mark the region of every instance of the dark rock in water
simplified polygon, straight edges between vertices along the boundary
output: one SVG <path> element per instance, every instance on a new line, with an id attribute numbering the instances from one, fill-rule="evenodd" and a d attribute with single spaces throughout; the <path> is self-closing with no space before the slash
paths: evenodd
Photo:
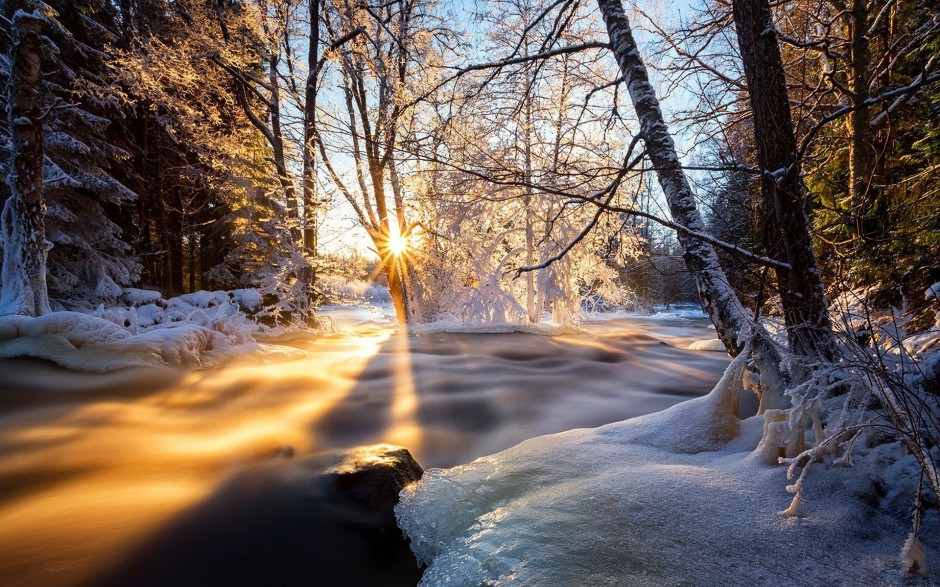
<path id="1" fill-rule="evenodd" d="M 389 515 L 394 525 L 394 507 L 398 504 L 400 491 L 408 485 L 419 480 L 424 471 L 407 449 L 390 445 L 375 445 L 354 450 L 347 453 L 343 462 L 327 473 L 328 485 L 332 494 L 337 497 L 345 496 L 368 508 L 378 515 Z"/>
<path id="2" fill-rule="evenodd" d="M 422 572 L 395 520 L 393 509 L 402 488 L 419 479 L 424 472 L 406 448 L 388 445 L 377 445 L 340 453 L 329 453 L 296 460 L 281 459 L 243 472 L 218 489 L 214 494 L 187 512 L 117 568 L 89 583 L 94 586 L 149 587 L 334 586 L 389 587 L 417 585 Z"/>

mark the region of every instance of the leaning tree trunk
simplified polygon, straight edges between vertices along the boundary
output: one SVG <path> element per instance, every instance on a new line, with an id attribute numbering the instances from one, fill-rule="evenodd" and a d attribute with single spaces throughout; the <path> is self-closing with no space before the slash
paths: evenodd
<path id="1" fill-rule="evenodd" d="M 673 221 L 684 226 L 694 233 L 705 233 L 706 229 L 696 205 L 694 195 L 679 162 L 674 143 L 663 117 L 658 99 L 652 87 L 620 0 L 597 0 L 608 31 L 611 48 L 621 69 L 640 124 L 640 133 L 668 204 Z M 685 262 L 694 280 L 700 300 L 730 355 L 736 356 L 743 348 L 745 342 L 739 336 L 754 328 L 756 334 L 749 338 L 754 361 L 761 373 L 762 409 L 789 407 L 789 400 L 784 393 L 786 382 L 780 370 L 780 354 L 754 322 L 734 292 L 711 244 L 687 232 L 678 232 L 677 237 L 682 248 Z"/>
<path id="2" fill-rule="evenodd" d="M 609 34 L 611 47 L 626 81 L 627 87 L 640 124 L 640 132 L 648 155 L 656 171 L 659 183 L 665 195 L 673 221 L 695 232 L 707 232 L 697 207 L 693 193 L 679 162 L 674 143 L 663 117 L 658 99 L 649 81 L 647 71 L 638 51 L 631 27 L 619 0 L 597 0 Z M 730 286 L 713 247 L 708 243 L 684 232 L 678 232 L 677 237 L 684 252 L 684 259 L 693 277 L 702 304 L 716 328 L 719 337 L 732 357 L 742 349 L 737 337 L 747 324 L 748 315 Z"/>
<path id="3" fill-rule="evenodd" d="M 785 73 L 768 0 L 733 0 L 733 16 L 750 96 L 758 161 L 761 171 L 761 203 L 767 222 L 765 242 L 772 257 L 789 265 L 789 269 L 775 268 L 791 353 L 814 360 L 830 361 L 835 353 L 825 293 L 815 256 L 806 209 L 807 201 L 790 109 Z"/>
<path id="4" fill-rule="evenodd" d="M 8 178 L 11 194 L 3 207 L 2 218 L 2 233 L 4 249 L 2 273 L 2 294 L 0 298 L 0 312 L 4 313 L 37 316 L 50 312 L 46 280 L 46 259 L 49 246 L 45 238 L 42 165 L 43 159 L 41 45 L 42 17 L 32 12 L 31 2 L 9 2 L 8 16 L 11 22 L 12 47 L 9 86 L 9 121 L 11 132 L 11 171 Z"/>

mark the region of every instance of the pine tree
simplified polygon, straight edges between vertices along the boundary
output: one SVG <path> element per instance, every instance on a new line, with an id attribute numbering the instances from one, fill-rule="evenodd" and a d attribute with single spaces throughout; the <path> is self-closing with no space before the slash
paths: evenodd
<path id="1" fill-rule="evenodd" d="M 43 191 L 43 123 L 49 106 L 43 86 L 42 59 L 45 29 L 54 24 L 53 14 L 40 3 L 27 0 L 8 0 L 0 6 L 10 44 L 3 71 L 8 91 L 5 104 L 9 122 L 8 153 L 8 183 L 10 192 L 3 207 L 1 223 L 4 249 L 0 301 L 0 314 L 42 315 L 50 311 L 46 279 L 48 245 L 45 234 L 46 207 Z"/>
<path id="2" fill-rule="evenodd" d="M 118 117 L 122 99 L 109 85 L 108 55 L 82 40 L 96 38 L 99 45 L 115 39 L 114 34 L 95 20 L 90 2 L 59 2 L 41 5 L 45 28 L 43 34 L 47 44 L 43 52 L 42 77 L 43 192 L 46 208 L 44 227 L 45 238 L 52 246 L 48 256 L 48 286 L 51 297 L 64 304 L 95 297 L 112 297 L 120 294 L 120 286 L 133 282 L 139 274 L 138 262 L 127 254 L 129 247 L 122 239 L 122 230 L 113 218 L 115 210 L 136 198 L 136 194 L 113 177 L 111 169 L 121 166 L 128 154 L 113 143 L 109 132 L 110 120 Z M 12 86 L 13 81 L 3 78 L 1 82 Z M 11 159 L 2 163 L 10 166 Z"/>

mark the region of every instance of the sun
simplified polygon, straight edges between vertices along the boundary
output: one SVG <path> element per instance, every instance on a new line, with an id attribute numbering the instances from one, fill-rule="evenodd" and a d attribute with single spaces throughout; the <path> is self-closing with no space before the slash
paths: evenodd
<path id="1" fill-rule="evenodd" d="M 409 243 L 407 238 L 399 234 L 393 234 L 389 236 L 388 247 L 391 253 L 396 256 L 399 256 L 405 253 L 409 248 Z"/>

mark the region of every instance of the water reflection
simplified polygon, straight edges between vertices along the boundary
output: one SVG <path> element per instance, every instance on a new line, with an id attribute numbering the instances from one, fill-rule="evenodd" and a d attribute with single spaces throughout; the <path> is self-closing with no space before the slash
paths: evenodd
<path id="1" fill-rule="evenodd" d="M 77 374 L 32 361 L 3 361 L 0 389 L 0 571 L 3 585 L 78 585 L 134 556 L 174 527 L 210 526 L 206 541 L 240 532 L 274 536 L 269 555 L 278 560 L 275 518 L 296 519 L 307 498 L 283 478 L 304 480 L 280 458 L 289 446 L 297 464 L 322 450 L 386 441 L 408 446 L 424 466 L 450 466 L 493 452 L 535 435 L 600 424 L 662 409 L 687 397 L 708 391 L 728 361 L 718 353 L 689 352 L 677 347 L 709 335 L 704 322 L 594 324 L 586 334 L 551 337 L 528 334 L 416 334 L 368 324 L 336 337 L 293 341 L 311 354 L 305 359 L 273 364 L 244 363 L 193 373 L 137 369 L 101 376 Z M 232 513 L 239 507 L 259 512 L 247 520 Z"/>

